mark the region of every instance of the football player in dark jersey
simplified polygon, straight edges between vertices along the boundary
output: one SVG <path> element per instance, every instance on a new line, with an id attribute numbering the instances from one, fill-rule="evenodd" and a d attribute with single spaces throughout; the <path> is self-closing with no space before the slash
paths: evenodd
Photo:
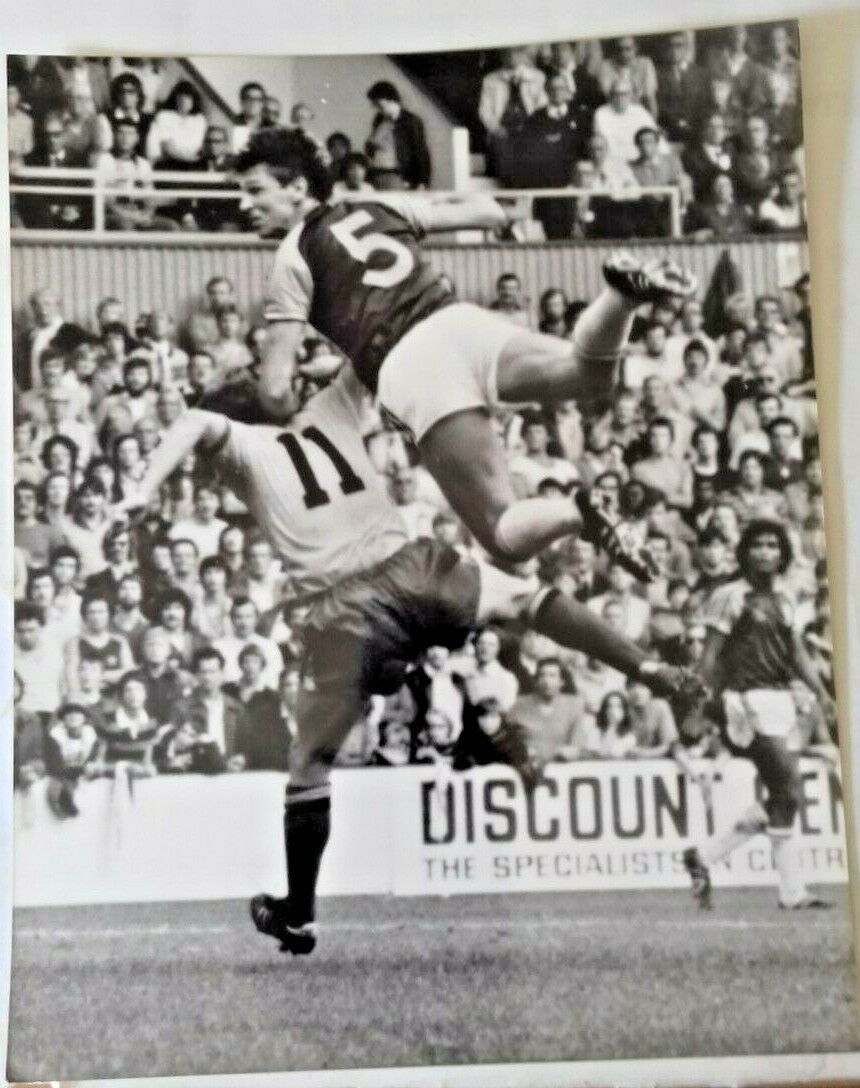
<path id="1" fill-rule="evenodd" d="M 704 620 L 708 633 L 700 670 L 719 700 L 715 707 L 730 751 L 753 762 L 768 795 L 764 805 L 754 804 L 725 835 L 700 848 L 688 848 L 684 858 L 699 905 L 707 909 L 711 904 L 710 868 L 756 834 L 766 830 L 771 841 L 774 866 L 779 876 L 778 906 L 785 909 L 804 909 L 830 905 L 809 893 L 803 881 L 793 825 L 798 808 L 801 786 L 794 740 L 796 713 L 790 682 L 800 678 L 819 699 L 826 716 L 832 721 L 834 710 L 832 699 L 822 684 L 804 646 L 793 597 L 780 582 L 791 560 L 791 546 L 785 528 L 778 522 L 759 518 L 749 522 L 738 544 L 737 553 L 741 577 L 714 590 L 706 603 Z"/>
<path id="2" fill-rule="evenodd" d="M 498 202 L 482 192 L 458 196 L 386 194 L 331 203 L 331 174 L 317 146 L 296 130 L 269 128 L 255 134 L 237 164 L 247 213 L 261 236 L 285 234 L 275 258 L 263 311 L 270 327 L 261 370 L 262 392 L 268 409 L 287 418 L 293 409 L 292 379 L 306 322 L 336 344 L 350 359 L 361 380 L 377 396 L 384 410 L 414 436 L 424 461 L 450 503 L 482 546 L 499 561 L 516 562 L 531 558 L 551 542 L 578 529 L 584 517 L 586 529 L 617 560 L 645 579 L 649 567 L 617 538 L 598 507 L 561 497 L 516 498 L 502 445 L 493 428 L 490 412 L 505 405 L 603 399 L 613 389 L 617 360 L 641 303 L 671 294 L 688 297 L 697 287 L 694 277 L 668 261 L 639 262 L 628 255 L 618 254 L 604 265 L 605 288 L 579 318 L 569 341 L 523 329 L 481 306 L 458 301 L 421 253 L 420 241 L 427 232 L 506 226 L 509 217 Z"/>

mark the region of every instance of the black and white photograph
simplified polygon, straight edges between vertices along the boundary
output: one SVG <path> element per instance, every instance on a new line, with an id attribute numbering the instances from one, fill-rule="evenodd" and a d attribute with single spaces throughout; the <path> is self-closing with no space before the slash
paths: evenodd
<path id="1" fill-rule="evenodd" d="M 858 1053 L 860 1028 L 849 866 L 848 718 L 835 677 L 816 372 L 818 333 L 810 252 L 800 26 L 790 18 L 658 32 L 530 40 L 418 53 L 105 55 L 6 54 L 11 360 L 3 378 L 11 407 L 12 599 L 13 903 L 7 1080 L 64 1081 L 334 1071 L 435 1074 L 448 1085 L 465 1066 L 494 1085 L 518 1065 Z"/>

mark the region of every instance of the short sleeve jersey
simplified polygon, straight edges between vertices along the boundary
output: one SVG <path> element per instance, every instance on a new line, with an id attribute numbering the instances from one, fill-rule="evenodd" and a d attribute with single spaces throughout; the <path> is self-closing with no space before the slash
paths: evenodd
<path id="1" fill-rule="evenodd" d="M 421 254 L 420 241 L 428 224 L 420 200 L 409 196 L 388 195 L 375 199 L 321 205 L 287 235 L 277 251 L 264 304 L 266 321 L 307 321 L 318 332 L 333 342 L 351 361 L 361 381 L 375 393 L 379 371 L 387 353 L 415 324 L 454 300 L 452 294 Z"/>
<path id="2" fill-rule="evenodd" d="M 300 595 L 323 591 L 351 574 L 367 570 L 397 551 L 408 539 L 402 517 L 388 497 L 366 452 L 360 429 L 360 399 L 352 393 L 351 384 L 359 388 L 354 376 L 345 371 L 285 427 L 251 426 L 230 421 L 222 454 L 231 484 L 282 557 L 294 587 Z"/>
<path id="3" fill-rule="evenodd" d="M 719 660 L 720 671 L 725 680 L 724 686 L 740 692 L 760 688 L 786 688 L 795 675 L 794 633 L 797 623 L 795 606 L 788 594 L 776 587 L 768 591 L 758 590 L 744 579 L 738 579 L 714 590 L 706 603 L 703 618 L 704 624 L 726 636 Z"/>

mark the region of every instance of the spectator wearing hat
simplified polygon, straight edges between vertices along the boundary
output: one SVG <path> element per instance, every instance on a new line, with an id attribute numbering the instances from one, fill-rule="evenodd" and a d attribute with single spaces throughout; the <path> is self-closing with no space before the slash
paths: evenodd
<path id="1" fill-rule="evenodd" d="M 399 91 L 391 82 L 383 80 L 373 83 L 366 96 L 376 110 L 366 148 L 370 166 L 369 179 L 375 188 L 381 190 L 422 188 L 429 185 L 432 171 L 430 155 L 427 147 L 423 120 L 403 107 Z"/>

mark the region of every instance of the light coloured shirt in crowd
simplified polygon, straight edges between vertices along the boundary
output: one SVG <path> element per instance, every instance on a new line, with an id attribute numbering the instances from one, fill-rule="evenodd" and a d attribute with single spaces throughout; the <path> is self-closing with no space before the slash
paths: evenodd
<path id="1" fill-rule="evenodd" d="M 650 456 L 634 464 L 631 469 L 631 478 L 644 484 L 662 491 L 670 505 L 690 506 L 692 496 L 692 478 L 689 466 L 674 456 L 668 455 Z"/>
<path id="2" fill-rule="evenodd" d="M 230 611 L 232 602 L 230 597 L 225 595 L 223 599 L 219 599 L 213 602 L 202 596 L 198 599 L 192 614 L 191 625 L 201 636 L 210 641 L 232 636 L 233 632 Z"/>
<path id="3" fill-rule="evenodd" d="M 18 705 L 18 709 L 36 712 L 54 712 L 60 704 L 63 681 L 64 661 L 61 645 L 49 632 L 46 638 L 44 628 L 39 644 L 35 649 L 25 651 L 16 645 L 14 656 L 14 667 L 23 684 L 24 692 Z"/>
<path id="4" fill-rule="evenodd" d="M 784 204 L 773 198 L 768 198 L 762 202 L 758 210 L 758 218 L 763 221 L 771 223 L 781 230 L 798 230 L 804 227 L 806 222 L 806 212 L 803 202 L 790 205 Z"/>
<path id="5" fill-rule="evenodd" d="M 141 200 L 138 190 L 151 187 L 153 183 L 153 169 L 151 163 L 140 154 L 130 158 L 119 158 L 107 151 L 97 157 L 94 165 L 99 183 L 123 194 L 124 198 L 136 197 Z"/>
<path id="6" fill-rule="evenodd" d="M 617 199 L 623 196 L 632 197 L 638 193 L 639 186 L 630 166 L 624 158 L 610 155 L 600 166 L 594 165 L 595 188 L 609 191 L 610 195 Z"/>
<path id="7" fill-rule="evenodd" d="M 661 698 L 652 698 L 641 712 L 631 706 L 629 710 L 637 747 L 645 749 L 666 746 L 670 746 L 678 740 L 678 733 L 673 713 L 668 702 Z"/>
<path id="8" fill-rule="evenodd" d="M 623 386 L 632 390 L 639 392 L 645 381 L 651 377 L 660 377 L 669 382 L 678 380 L 683 373 L 683 368 L 679 368 L 675 363 L 671 364 L 665 350 L 658 356 L 651 355 L 646 352 L 633 349 L 623 360 L 622 364 Z"/>
<path id="9" fill-rule="evenodd" d="M 628 66 L 620 66 L 610 59 L 602 61 L 598 70 L 598 81 L 604 95 L 608 97 L 615 82 L 621 77 L 628 79 L 632 85 L 634 99 L 641 102 L 655 99 L 657 88 L 657 74 L 653 63 L 648 56 L 636 55 Z"/>
<path id="10" fill-rule="evenodd" d="M 158 110 L 147 135 L 146 144 L 146 158 L 155 163 L 164 157 L 175 158 L 189 162 L 195 160 L 201 151 L 208 123 L 206 117 L 201 113 L 182 115 L 173 110 Z"/>
<path id="11" fill-rule="evenodd" d="M 635 140 L 636 133 L 643 128 L 657 129 L 657 125 L 652 115 L 644 106 L 631 102 L 624 111 L 618 111 L 608 104 L 602 105 L 595 110 L 593 121 L 594 132 L 603 136 L 607 142 L 610 155 L 623 160 L 628 163 L 637 158 L 639 153 Z"/>
<path id="12" fill-rule="evenodd" d="M 510 69 L 499 69 L 484 76 L 482 83 L 478 111 L 481 122 L 490 133 L 495 133 L 499 128 L 510 100 L 514 78 L 516 78 L 519 95 L 526 113 L 530 115 L 546 104 L 547 100 L 544 88 L 546 78 L 543 72 L 536 68 L 523 64 L 514 71 Z"/>
<path id="13" fill-rule="evenodd" d="M 394 131 L 394 120 L 385 118 L 375 126 L 370 147 L 371 153 L 370 157 L 372 165 L 375 169 L 390 170 L 396 170 L 398 166 L 395 146 Z"/>
<path id="14" fill-rule="evenodd" d="M 128 65 L 123 57 L 112 57 L 109 62 L 109 71 L 111 80 L 122 74 L 128 73 L 132 74 L 140 81 L 143 91 L 143 110 L 151 115 L 156 111 L 158 103 L 164 96 L 165 86 L 166 70 L 159 61 L 145 61 L 139 66 Z"/>
<path id="15" fill-rule="evenodd" d="M 224 719 L 225 702 L 223 694 L 219 693 L 213 696 L 201 694 L 200 702 L 206 713 L 206 732 L 215 742 L 221 755 L 226 754 L 226 741 Z"/>
<path id="16" fill-rule="evenodd" d="M 407 534 L 410 540 L 415 540 L 423 538 L 429 538 L 433 536 L 432 526 L 433 518 L 438 514 L 438 509 L 425 502 L 417 500 L 397 507 L 406 527 Z"/>
<path id="17" fill-rule="evenodd" d="M 580 695 L 558 694 L 549 703 L 535 693 L 519 697 L 513 705 L 510 718 L 525 729 L 528 748 L 538 762 L 543 763 L 559 758 L 575 758 L 574 751 L 564 753 L 562 749 L 582 751 L 586 747 L 587 733 L 585 721 L 589 718 L 584 697 Z"/>
<path id="18" fill-rule="evenodd" d="M 690 379 L 686 376 L 669 388 L 669 401 L 677 412 L 691 419 L 697 424 L 704 422 L 722 432 L 726 425 L 726 403 L 722 388 L 705 378 Z"/>
<path id="19" fill-rule="evenodd" d="M 493 661 L 485 665 L 476 665 L 475 670 L 465 679 L 466 691 L 471 704 L 490 698 L 496 699 L 502 712 L 506 712 L 513 706 L 518 694 L 519 686 L 516 676 L 497 661 Z"/>
<path id="20" fill-rule="evenodd" d="M 587 606 L 599 616 L 603 615 L 604 608 L 609 601 L 618 603 L 622 610 L 622 632 L 630 641 L 638 642 L 644 639 L 648 631 L 651 610 L 648 601 L 632 592 L 615 593 L 610 592 L 587 598 Z"/>
<path id="21" fill-rule="evenodd" d="M 80 525 L 74 521 L 69 521 L 63 530 L 63 534 L 67 541 L 78 553 L 81 559 L 80 572 L 80 578 L 83 580 L 103 569 L 105 565 L 103 546 L 104 539 L 112 523 L 112 519 L 108 517 L 92 529 Z"/>
<path id="22" fill-rule="evenodd" d="M 601 664 L 596 667 L 586 666 L 575 670 L 573 674 L 574 683 L 577 693 L 583 696 L 589 713 L 596 715 L 605 696 L 611 692 L 624 692 L 627 678 L 618 670 Z"/>
<path id="23" fill-rule="evenodd" d="M 278 603 L 283 600 L 287 584 L 287 578 L 277 564 L 273 564 L 269 570 L 263 578 L 253 578 L 249 575 L 242 579 L 241 586 L 241 594 L 249 597 L 253 602 L 261 614 L 268 612 Z"/>
<path id="24" fill-rule="evenodd" d="M 228 437 L 221 456 L 228 471 L 228 479 L 282 559 L 297 595 L 326 589 L 348 575 L 371 568 L 399 549 L 409 539 L 401 513 L 391 502 L 367 454 L 360 433 L 360 405 L 365 393 L 350 370 L 343 370 L 327 388 L 313 398 L 287 429 L 229 423 Z M 350 468 L 350 474 L 336 464 L 321 445 L 306 436 L 320 432 Z M 301 475 L 307 465 L 319 490 L 309 497 Z M 289 447 L 285 444 L 287 431 L 294 438 Z"/>
<path id="25" fill-rule="evenodd" d="M 186 352 L 169 341 L 154 342 L 149 345 L 148 352 L 152 360 L 153 381 L 162 386 L 181 386 L 187 381 L 189 357 Z"/>
<path id="26" fill-rule="evenodd" d="M 168 534 L 172 540 L 189 539 L 196 545 L 198 553 L 200 559 L 217 554 L 219 545 L 220 535 L 227 526 L 227 522 L 217 517 L 208 522 L 203 522 L 194 515 L 193 517 L 175 522 L 171 527 Z"/>
<path id="27" fill-rule="evenodd" d="M 667 338 L 665 352 L 669 368 L 664 376 L 670 382 L 678 381 L 684 376 L 685 372 L 683 361 L 683 355 L 689 342 L 694 339 L 701 342 L 707 348 L 708 362 L 704 372 L 709 375 L 717 357 L 716 345 L 711 337 L 700 330 L 693 335 L 681 332 L 673 334 Z"/>
<path id="28" fill-rule="evenodd" d="M 12 114 L 7 116 L 7 125 L 8 147 L 10 154 L 23 157 L 31 153 L 34 146 L 33 132 L 34 128 L 32 117 L 22 109 L 18 108 Z"/>
<path id="29" fill-rule="evenodd" d="M 219 373 L 219 377 L 228 378 L 232 372 L 243 369 L 253 362 L 253 355 L 245 344 L 238 340 L 226 340 L 216 342 L 208 349 L 215 361 Z"/>
<path id="30" fill-rule="evenodd" d="M 519 477 L 523 482 L 530 497 L 536 495 L 541 481 L 548 479 L 553 480 L 565 488 L 579 482 L 579 476 L 575 465 L 564 459 L 548 456 L 541 459 L 525 454 L 512 457 L 509 462 L 509 470 L 512 476 Z"/>
<path id="31" fill-rule="evenodd" d="M 64 321 L 63 317 L 58 314 L 49 324 L 37 328 L 32 332 L 30 340 L 30 364 L 31 386 L 34 391 L 39 391 L 42 387 L 42 382 L 39 361 L 43 351 L 48 348 Z"/>
<path id="32" fill-rule="evenodd" d="M 236 682 L 240 679 L 239 654 L 246 645 L 253 644 L 261 650 L 265 660 L 261 678 L 265 686 L 278 690 L 279 680 L 283 667 L 283 660 L 277 644 L 271 640 L 255 633 L 245 639 L 232 635 L 216 640 L 213 644 L 225 658 L 224 682 Z"/>
<path id="33" fill-rule="evenodd" d="M 94 727 L 88 723 L 84 723 L 78 736 L 71 736 L 63 722 L 58 722 L 49 730 L 49 736 L 56 746 L 64 768 L 70 769 L 83 767 L 93 756 L 98 740 L 98 736 Z"/>

